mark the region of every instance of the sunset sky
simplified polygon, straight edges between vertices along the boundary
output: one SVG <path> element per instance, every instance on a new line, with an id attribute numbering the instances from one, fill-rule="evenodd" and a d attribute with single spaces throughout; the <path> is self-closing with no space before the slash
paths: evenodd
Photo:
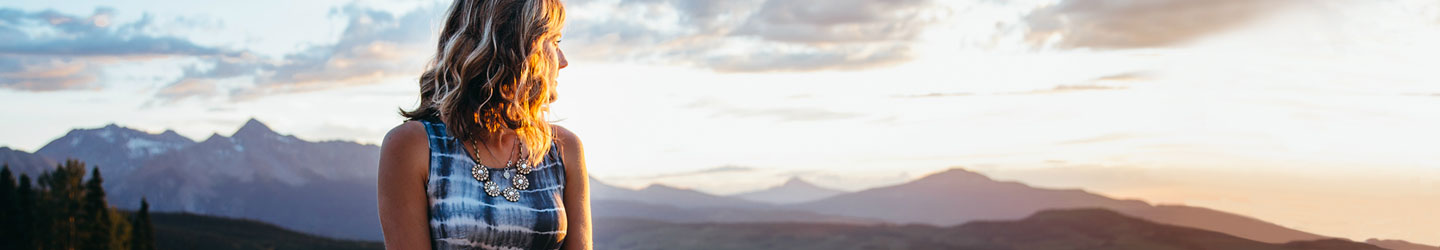
<path id="1" fill-rule="evenodd" d="M 950 167 L 965 167 L 994 177 L 1046 187 L 1083 188 L 1111 196 L 1208 207 L 1248 215 L 1310 232 L 1355 239 L 1390 238 L 1440 245 L 1440 94 L 1440 1 L 1430 0 L 932 0 L 566 0 L 569 18 L 561 45 L 569 60 L 551 117 L 583 138 L 591 175 L 613 184 L 635 188 L 657 182 L 723 194 L 761 189 L 797 175 L 823 186 L 854 190 L 899 183 Z M 171 129 L 199 141 L 213 133 L 228 135 L 253 116 L 281 132 L 313 140 L 351 140 L 374 144 L 401 119 L 395 110 L 417 104 L 415 79 L 432 52 L 444 1 L 107 1 L 8 1 L 0 4 L 0 107 L 0 145 L 31 152 L 74 128 L 92 128 L 111 123 L 153 132 Z"/>

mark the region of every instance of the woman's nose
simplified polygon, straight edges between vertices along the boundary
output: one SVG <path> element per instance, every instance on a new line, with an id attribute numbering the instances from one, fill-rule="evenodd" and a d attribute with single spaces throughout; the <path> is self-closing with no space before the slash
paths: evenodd
<path id="1" fill-rule="evenodd" d="M 562 69 L 567 67 L 568 65 L 568 61 L 565 56 L 563 51 L 558 49 L 557 50 L 557 51 L 559 55 L 559 68 Z"/>

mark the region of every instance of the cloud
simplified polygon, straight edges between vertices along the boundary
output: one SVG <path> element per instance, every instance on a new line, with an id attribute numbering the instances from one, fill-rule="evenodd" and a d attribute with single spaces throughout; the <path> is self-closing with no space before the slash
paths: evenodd
<path id="1" fill-rule="evenodd" d="M 14 9 L 0 9 L 0 20 L 5 24 L 0 30 L 0 53 L 11 55 L 80 56 L 138 56 L 161 55 L 218 55 L 230 52 L 222 49 L 197 45 L 187 40 L 175 37 L 143 34 L 139 31 L 152 24 L 152 19 L 148 14 L 138 21 L 123 25 L 115 25 L 112 21 L 115 9 L 102 7 L 96 9 L 90 17 L 71 16 L 51 10 L 32 12 L 26 12 Z"/>
<path id="2" fill-rule="evenodd" d="M 0 88 L 4 88 L 27 91 L 52 91 L 68 89 L 75 89 L 91 87 L 98 77 L 89 69 L 89 65 L 85 62 L 70 58 L 45 58 L 9 56 L 0 58 Z"/>
<path id="3" fill-rule="evenodd" d="M 865 0 L 746 0 L 724 1 L 694 0 L 632 0 L 610 1 L 593 0 L 571 3 L 566 40 L 578 45 L 566 52 L 578 58 L 612 61 L 631 61 L 685 65 L 727 72 L 809 71 L 870 68 L 890 65 L 909 60 L 912 56 L 911 48 L 916 38 L 933 20 L 926 14 L 940 8 L 928 0 L 869 1 Z"/>
<path id="4" fill-rule="evenodd" d="M 738 29 L 732 35 L 754 35 L 766 40 L 785 42 L 815 44 L 884 42 L 909 40 L 918 35 L 927 22 L 916 17 L 929 3 L 923 0 L 896 0 L 884 1 L 862 0 L 772 0 L 767 2 Z"/>
<path id="5" fill-rule="evenodd" d="M 908 46 L 901 45 L 882 47 L 867 45 L 847 47 L 852 49 L 815 50 L 798 52 L 787 52 L 767 53 L 761 52 L 733 55 L 718 55 L 703 59 L 700 63 L 720 72 L 753 72 L 776 71 L 807 71 L 828 70 L 861 69 L 896 64 L 910 59 L 910 50 Z"/>
<path id="6" fill-rule="evenodd" d="M 1050 44 L 1062 48 L 1128 49 L 1172 46 L 1244 25 L 1290 5 L 1296 1 L 1288 0 L 1257 1 L 1253 0 L 1148 0 L 1144 1 L 1122 0 L 1068 0 L 1032 11 L 1024 20 L 1029 29 L 1025 39 L 1034 44 Z"/>
<path id="7" fill-rule="evenodd" d="M 278 58 L 267 58 L 255 56 L 235 57 L 206 57 L 204 65 L 194 65 L 185 69 L 181 77 L 163 88 L 156 95 L 158 101 L 169 102 L 191 97 L 223 97 L 235 100 L 244 100 L 271 94 L 309 91 L 361 84 L 372 84 L 389 77 L 419 75 L 428 54 L 426 43 L 433 35 L 432 19 L 439 16 L 437 7 L 422 8 L 397 17 L 387 12 L 351 5 L 333 10 L 331 14 L 346 16 L 347 26 L 336 43 L 311 46 L 301 51 Z M 249 84 L 239 86 L 225 85 L 226 80 L 240 80 Z"/>
<path id="8" fill-rule="evenodd" d="M 74 16 L 51 10 L 31 12 L 8 8 L 0 8 L 0 57 L 0 88 L 28 91 L 49 91 L 98 88 L 99 72 L 105 65 L 170 56 L 213 56 L 217 57 L 234 56 L 237 52 L 220 48 L 198 45 L 185 39 L 171 36 L 152 35 L 142 31 L 154 25 L 151 16 L 146 15 L 136 22 L 120 24 L 113 20 L 115 9 L 98 7 L 90 16 Z"/>
<path id="9" fill-rule="evenodd" d="M 336 43 L 309 46 L 298 52 L 276 57 L 266 57 L 247 51 L 201 45 L 182 37 L 153 35 L 155 30 L 169 28 L 218 27 L 220 22 L 204 18 L 175 18 L 176 24 L 160 25 L 148 14 L 136 21 L 124 24 L 113 21 L 115 9 L 100 7 L 90 16 L 73 16 L 51 10 L 28 12 L 12 9 L 0 9 L 0 77 L 0 87 L 26 91 L 47 91 L 103 88 L 101 72 L 109 65 L 165 57 L 196 59 L 197 63 L 179 68 L 181 76 L 157 89 L 149 105 L 164 104 L 188 98 L 215 97 L 224 100 L 244 100 L 271 94 L 310 91 L 360 84 L 369 84 L 388 77 L 418 75 L 429 53 L 426 42 L 433 38 L 432 19 L 439 16 L 439 7 L 423 8 L 398 16 L 386 12 L 351 5 L 335 9 L 329 14 L 346 17 L 347 26 Z"/>
<path id="10" fill-rule="evenodd" d="M 0 88 L 34 91 L 89 89 L 103 88 L 104 70 L 115 64 L 160 58 L 192 59 L 195 63 L 177 68 L 180 76 L 159 86 L 149 106 L 191 99 L 242 101 L 273 94 L 310 91 L 373 83 L 389 78 L 418 75 L 433 50 L 434 31 L 445 6 L 423 7 L 400 15 L 353 5 L 333 9 L 330 14 L 346 19 L 346 27 L 335 43 L 306 46 L 297 52 L 278 56 L 261 55 L 247 50 L 205 45 L 180 36 L 155 34 L 190 28 L 218 29 L 224 23 L 203 17 L 174 19 L 174 23 L 162 24 L 147 13 L 138 21 L 123 23 L 114 20 L 114 8 L 98 8 L 89 16 L 69 15 L 51 10 L 30 12 L 0 7 L 0 81 Z M 923 13 L 935 6 L 928 0 L 867 1 L 863 0 L 746 0 L 724 1 L 692 0 L 591 0 L 570 2 L 571 18 L 566 39 L 567 51 L 574 57 L 600 60 L 689 65 L 724 72 L 805 71 L 860 69 L 885 66 L 910 60 L 915 39 L 931 21 Z M 723 114 L 742 116 L 770 116 L 790 120 L 835 119 L 852 115 L 803 109 L 773 109 L 769 110 L 730 110 Z M 614 10 L 610 13 L 586 12 Z"/>

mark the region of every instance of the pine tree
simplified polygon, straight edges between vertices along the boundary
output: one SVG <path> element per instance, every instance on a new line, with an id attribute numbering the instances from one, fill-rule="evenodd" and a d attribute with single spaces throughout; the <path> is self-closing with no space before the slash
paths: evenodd
<path id="1" fill-rule="evenodd" d="M 148 202 L 142 197 L 141 205 L 139 210 L 134 215 L 133 221 L 130 223 L 132 227 L 131 234 L 131 241 L 130 250 L 155 250 L 155 245 L 154 232 L 150 217 L 148 213 Z"/>
<path id="2" fill-rule="evenodd" d="M 80 227 L 80 235 L 83 241 L 80 249 L 107 249 L 110 244 L 112 232 L 110 226 L 111 223 L 109 207 L 105 199 L 105 192 L 102 186 L 103 181 L 98 167 L 93 167 L 90 180 L 85 183 L 84 190 L 83 210 L 81 214 Z"/>
<path id="3" fill-rule="evenodd" d="M 91 169 L 91 178 L 85 179 L 85 163 L 75 160 L 68 160 L 51 171 L 42 172 L 33 185 L 30 176 L 21 174 L 17 185 L 9 166 L 0 166 L 0 249 L 132 249 L 154 249 L 153 231 L 148 214 L 148 203 L 142 199 L 142 208 L 134 220 L 144 225 L 132 225 L 130 217 L 108 205 L 103 187 L 103 179 L 98 168 Z M 140 236 L 131 235 L 137 231 L 142 231 Z"/>
<path id="4" fill-rule="evenodd" d="M 0 171 L 0 249 L 20 249 L 18 243 L 22 240 L 17 233 L 25 228 L 20 228 L 18 224 L 19 216 L 18 197 L 16 181 L 7 163 Z"/>
<path id="5" fill-rule="evenodd" d="M 38 181 L 43 191 L 38 203 L 37 215 L 42 235 L 38 235 L 45 249 L 78 249 L 84 240 L 83 236 L 86 232 L 82 226 L 87 218 L 83 214 L 82 205 L 84 201 L 82 180 L 84 174 L 85 164 L 77 160 L 71 159 L 57 167 L 54 171 L 42 174 Z"/>
<path id="6" fill-rule="evenodd" d="M 6 219 L 12 216 L 13 210 L 15 206 L 16 186 L 16 180 L 7 163 L 6 165 L 0 166 L 0 220 Z"/>
<path id="7" fill-rule="evenodd" d="M 36 189 L 32 185 L 31 179 L 28 175 L 22 174 L 18 182 L 16 201 L 17 206 L 16 227 L 27 230 L 21 230 L 17 232 L 15 237 L 21 240 L 15 241 L 16 248 L 12 249 L 35 249 L 39 248 L 39 232 L 44 232 L 44 228 L 40 228 L 38 215 L 36 207 L 39 203 Z"/>

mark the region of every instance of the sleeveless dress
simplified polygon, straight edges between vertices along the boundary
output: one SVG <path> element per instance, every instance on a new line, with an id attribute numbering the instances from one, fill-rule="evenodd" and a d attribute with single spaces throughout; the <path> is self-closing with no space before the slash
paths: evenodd
<path id="1" fill-rule="evenodd" d="M 483 191 L 482 183 L 472 177 L 471 170 L 475 163 L 462 143 L 455 138 L 448 135 L 445 125 L 436 119 L 422 119 L 429 138 L 430 156 L 429 173 L 426 188 L 429 204 L 429 220 L 432 249 L 559 249 L 565 232 L 559 228 L 565 181 L 565 168 L 554 142 L 540 164 L 532 169 L 531 173 L 526 175 L 531 183 L 528 188 L 519 190 L 520 198 L 515 202 L 508 201 L 502 196 L 489 196 Z M 492 168 L 490 179 L 502 187 L 510 187 L 512 178 L 517 174 L 514 167 L 501 169 Z"/>

